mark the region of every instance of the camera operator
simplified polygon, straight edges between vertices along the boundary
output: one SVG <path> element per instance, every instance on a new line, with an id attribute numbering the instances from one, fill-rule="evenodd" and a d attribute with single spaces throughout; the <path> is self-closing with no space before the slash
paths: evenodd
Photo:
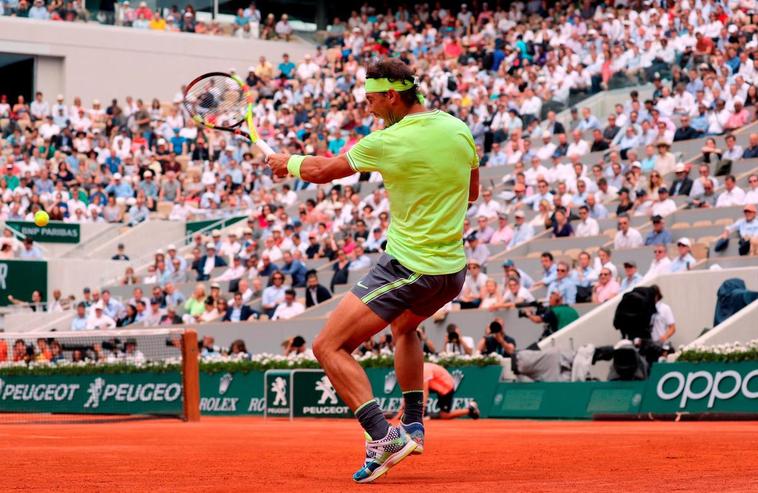
<path id="1" fill-rule="evenodd" d="M 539 324 L 544 324 L 544 329 L 541 338 L 545 338 L 579 318 L 578 312 L 573 308 L 565 304 L 561 292 L 557 290 L 551 292 L 549 300 L 549 307 L 538 306 L 536 310 L 524 309 L 526 310 L 519 310 L 519 317 L 522 318 L 526 317 L 533 322 Z"/>
<path id="2" fill-rule="evenodd" d="M 466 336 L 462 336 L 460 328 L 455 324 L 449 324 L 447 327 L 447 332 L 445 342 L 444 351 L 447 353 L 465 355 L 470 355 L 473 353 L 474 343 L 473 338 Z"/>
<path id="3" fill-rule="evenodd" d="M 480 353 L 484 355 L 495 353 L 507 357 L 513 355 L 516 350 L 516 341 L 504 333 L 504 323 L 501 318 L 497 318 L 490 323 L 486 330 L 485 335 L 480 341 L 477 348 Z"/>

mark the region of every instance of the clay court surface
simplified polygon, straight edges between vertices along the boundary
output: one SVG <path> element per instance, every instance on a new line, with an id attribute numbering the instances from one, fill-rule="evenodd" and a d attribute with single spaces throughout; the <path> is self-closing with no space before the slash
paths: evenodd
<path id="1" fill-rule="evenodd" d="M 548 422 L 484 420 L 480 421 L 432 422 L 427 425 L 427 449 L 423 456 L 410 457 L 373 485 L 353 485 L 349 477 L 361 462 L 362 432 L 353 420 L 300 420 L 293 422 L 255 418 L 204 418 L 200 423 L 160 420 L 91 424 L 0 425 L 0 463 L 4 472 L 1 491 L 179 492 L 190 491 L 312 492 L 371 491 L 479 492 L 500 491 L 546 492 L 584 491 L 627 492 L 757 492 L 758 484 L 758 422 L 727 423 L 723 422 Z"/>

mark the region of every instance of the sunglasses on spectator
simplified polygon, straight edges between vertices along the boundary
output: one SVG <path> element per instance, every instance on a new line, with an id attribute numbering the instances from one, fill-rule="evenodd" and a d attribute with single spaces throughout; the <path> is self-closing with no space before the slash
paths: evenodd
<path id="1" fill-rule="evenodd" d="M 599 274 L 599 277 L 607 277 L 610 275 L 607 273 L 603 273 Z"/>
<path id="2" fill-rule="evenodd" d="M 557 272 L 567 272 L 567 269 L 563 268 L 559 268 L 558 270 L 557 268 Z"/>
<path id="3" fill-rule="evenodd" d="M 655 253 L 665 253 L 665 250 L 655 250 Z"/>

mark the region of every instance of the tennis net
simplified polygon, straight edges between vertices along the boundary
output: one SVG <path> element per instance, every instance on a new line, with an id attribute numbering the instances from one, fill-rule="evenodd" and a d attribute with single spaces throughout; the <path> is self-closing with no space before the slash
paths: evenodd
<path id="1" fill-rule="evenodd" d="M 136 329 L 124 330 L 57 332 L 0 332 L 0 422 L 73 421 L 119 419 L 126 417 L 173 416 L 193 421 L 199 419 L 198 354 L 197 336 L 194 331 L 179 329 Z"/>

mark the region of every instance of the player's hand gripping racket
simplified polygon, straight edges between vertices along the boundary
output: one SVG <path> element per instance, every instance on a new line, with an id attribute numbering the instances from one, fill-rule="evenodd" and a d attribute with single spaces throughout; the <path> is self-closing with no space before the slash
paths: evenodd
<path id="1" fill-rule="evenodd" d="M 220 72 L 212 72 L 200 76 L 189 83 L 185 90 L 183 100 L 184 107 L 195 122 L 211 129 L 228 131 L 243 136 L 242 124 L 246 122 L 249 140 L 259 148 L 267 158 L 274 153 L 268 144 L 260 138 L 254 125 L 253 116 L 253 105 L 249 87 L 240 79 L 236 76 Z"/>

